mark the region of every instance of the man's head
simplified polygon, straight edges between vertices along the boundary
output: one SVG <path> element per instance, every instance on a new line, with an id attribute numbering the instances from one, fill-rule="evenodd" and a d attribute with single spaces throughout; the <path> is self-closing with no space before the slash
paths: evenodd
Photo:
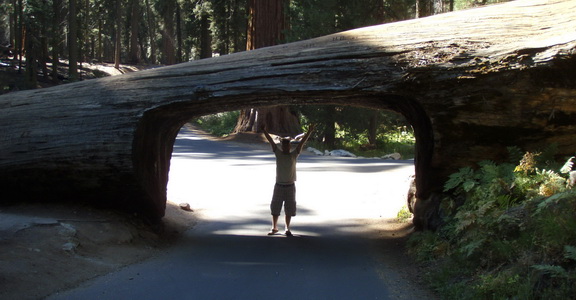
<path id="1" fill-rule="evenodd" d="M 289 154 L 290 152 L 290 145 L 291 139 L 288 137 L 284 137 L 280 139 L 282 150 L 285 154 Z"/>

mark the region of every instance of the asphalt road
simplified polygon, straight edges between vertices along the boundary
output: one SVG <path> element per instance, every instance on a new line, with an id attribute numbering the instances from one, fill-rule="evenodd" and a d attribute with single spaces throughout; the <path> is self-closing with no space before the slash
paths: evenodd
<path id="1" fill-rule="evenodd" d="M 53 295 L 47 299 L 351 299 L 422 299 L 421 289 L 407 282 L 379 256 L 374 245 L 374 228 L 370 225 L 394 216 L 404 203 L 408 175 L 413 173 L 413 161 L 387 161 L 368 159 L 321 157 L 302 155 L 299 159 L 297 189 L 298 213 L 292 224 L 293 238 L 282 235 L 266 236 L 270 226 L 269 202 L 274 182 L 274 158 L 271 151 L 222 142 L 210 141 L 183 129 L 177 140 L 172 157 L 168 197 L 173 203 L 188 202 L 201 220 L 195 227 L 187 232 L 178 244 L 159 256 L 87 282 L 78 288 Z"/>

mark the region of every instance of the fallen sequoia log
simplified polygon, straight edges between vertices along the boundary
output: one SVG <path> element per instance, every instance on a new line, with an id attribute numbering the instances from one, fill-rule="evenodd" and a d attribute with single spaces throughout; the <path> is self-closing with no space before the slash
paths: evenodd
<path id="1" fill-rule="evenodd" d="M 83 201 L 131 209 L 154 219 L 162 218 L 166 203 L 166 188 L 173 144 L 179 128 L 189 119 L 206 114 L 245 108 L 292 104 L 339 104 L 393 110 L 403 114 L 415 129 L 417 141 L 415 223 L 420 228 L 433 228 L 437 204 L 431 195 L 440 190 L 447 175 L 459 168 L 483 159 L 501 160 L 506 157 L 506 146 L 518 146 L 528 150 L 555 143 L 560 155 L 573 154 L 576 149 L 576 0 L 520 0 L 499 5 L 349 31 L 309 40 L 113 77 L 68 84 L 52 88 L 12 93 L 0 97 L 0 181 L 1 201 L 32 199 L 41 200 L 61 199 Z"/>

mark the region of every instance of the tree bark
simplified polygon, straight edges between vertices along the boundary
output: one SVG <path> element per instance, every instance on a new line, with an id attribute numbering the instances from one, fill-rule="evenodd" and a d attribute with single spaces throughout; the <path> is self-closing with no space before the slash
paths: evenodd
<path id="1" fill-rule="evenodd" d="M 140 14 L 140 8 L 138 0 L 132 0 L 131 6 L 130 33 L 130 50 L 129 61 L 134 64 L 138 64 L 140 61 L 140 57 L 139 36 Z"/>
<path id="2" fill-rule="evenodd" d="M 79 79 L 78 72 L 78 44 L 77 39 L 78 37 L 76 3 L 77 0 L 69 0 L 68 24 L 69 28 L 68 42 L 68 46 L 69 54 L 68 52 L 69 66 L 69 77 L 70 81 L 76 81 Z"/>
<path id="3" fill-rule="evenodd" d="M 115 8 L 116 16 L 115 21 L 116 19 L 115 34 L 114 60 L 115 68 L 119 69 L 121 62 L 122 40 L 121 42 L 122 20 L 122 13 L 121 15 L 122 10 L 121 1 L 115 1 L 116 5 Z"/>
<path id="4" fill-rule="evenodd" d="M 283 0 L 260 1 L 256 0 L 251 0 L 249 8 L 250 16 L 248 25 L 247 42 L 247 49 L 251 50 L 275 45 L 284 40 L 284 31 L 287 25 L 285 11 L 287 2 Z M 260 132 L 261 125 L 265 125 L 270 133 L 286 136 L 295 136 L 301 132 L 300 122 L 298 117 L 289 107 L 281 106 L 262 109 L 254 109 L 242 111 L 239 117 L 234 133 L 243 132 Z"/>
<path id="5" fill-rule="evenodd" d="M 576 145 L 576 71 L 576 36 L 567 33 L 576 28 L 576 2 L 569 0 L 533 0 L 511 2 L 437 16 L 358 29 L 300 42 L 265 48 L 118 76 L 78 82 L 51 88 L 17 92 L 0 96 L 0 127 L 4 129 L 0 137 L 0 201 L 18 199 L 83 201 L 137 211 L 157 220 L 163 215 L 166 202 L 166 187 L 174 139 L 182 125 L 194 117 L 226 111 L 289 105 L 347 105 L 395 111 L 403 115 L 413 127 L 416 137 L 416 154 L 415 165 L 417 196 L 414 215 L 419 228 L 434 228 L 439 202 L 435 200 L 449 174 L 482 160 L 503 161 L 507 159 L 507 147 L 515 146 L 532 151 L 556 143 L 559 157 L 573 156 Z"/>
<path id="6" fill-rule="evenodd" d="M 369 144 L 372 145 L 376 145 L 377 136 L 378 122 L 378 112 L 374 111 L 370 117 L 369 124 L 368 132 L 368 136 Z"/>
<path id="7" fill-rule="evenodd" d="M 248 25 L 247 44 L 247 49 L 250 50 L 276 45 L 284 41 L 284 31 L 287 27 L 286 16 L 285 12 L 286 2 L 285 0 L 270 0 L 266 1 L 250 0 L 250 16 Z"/>
<path id="8" fill-rule="evenodd" d="M 149 41 L 150 45 L 150 60 L 149 60 L 151 64 L 155 64 L 156 62 L 156 51 L 155 36 L 156 36 L 154 23 L 154 19 L 149 2 L 149 0 L 146 0 L 146 6 L 147 16 Z"/>
<path id="9" fill-rule="evenodd" d="M 177 1 L 176 4 L 176 29 L 177 47 L 176 62 L 178 63 L 182 62 L 183 56 L 183 43 L 182 39 L 181 18 L 181 13 L 180 6 Z"/>
<path id="10" fill-rule="evenodd" d="M 328 117 L 325 125 L 324 136 L 324 144 L 329 148 L 334 148 L 336 144 L 336 121 L 334 117 L 336 112 L 335 106 L 331 106 L 326 108 L 327 114 Z"/>
<path id="11" fill-rule="evenodd" d="M 18 0 L 15 3 L 16 14 L 17 18 L 17 30 L 16 37 L 15 52 L 14 59 L 18 59 L 18 72 L 20 73 L 22 69 L 23 58 L 24 50 L 24 32 L 23 9 L 23 0 Z"/>
<path id="12" fill-rule="evenodd" d="M 62 32 L 60 24 L 61 22 L 61 10 L 62 0 L 53 0 L 52 3 L 53 14 L 52 27 L 52 36 L 51 40 L 52 48 L 52 72 L 51 70 L 52 81 L 56 83 L 59 82 L 58 74 L 59 60 L 60 55 L 62 52 L 61 46 L 62 42 L 61 43 Z"/>
<path id="13" fill-rule="evenodd" d="M 200 51 L 200 58 L 203 59 L 212 57 L 212 40 L 210 28 L 210 22 L 208 13 L 203 12 L 201 16 L 201 24 Z"/>
<path id="14" fill-rule="evenodd" d="M 433 15 L 433 6 L 434 2 L 430 0 L 416 0 L 416 6 L 415 10 L 416 14 L 415 18 L 421 18 Z"/>
<path id="15" fill-rule="evenodd" d="M 164 2 L 163 13 L 163 17 L 164 25 L 162 33 L 163 53 L 163 59 L 162 63 L 167 65 L 171 65 L 176 63 L 175 55 L 174 34 L 174 19 L 175 5 L 175 0 L 168 0 Z"/>

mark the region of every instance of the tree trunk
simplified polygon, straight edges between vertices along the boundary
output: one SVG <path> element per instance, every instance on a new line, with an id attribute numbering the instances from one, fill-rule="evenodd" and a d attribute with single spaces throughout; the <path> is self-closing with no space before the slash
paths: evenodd
<path id="1" fill-rule="evenodd" d="M 154 19 L 149 2 L 149 0 L 146 0 L 147 21 L 148 23 L 148 31 L 150 47 L 150 60 L 149 60 L 151 64 L 155 64 L 157 60 L 156 59 L 156 42 L 155 38 L 156 34 L 155 30 Z"/>
<path id="2" fill-rule="evenodd" d="M 372 145 L 376 145 L 377 136 L 378 122 L 378 111 L 374 111 L 370 117 L 369 124 L 368 132 L 368 136 L 369 144 Z"/>
<path id="3" fill-rule="evenodd" d="M 68 24 L 69 28 L 68 42 L 68 46 L 69 54 L 68 52 L 69 66 L 69 77 L 70 81 L 76 81 L 79 79 L 78 72 L 78 53 L 77 38 L 78 36 L 77 31 L 77 27 L 76 0 L 69 0 Z"/>
<path id="4" fill-rule="evenodd" d="M 416 8 L 415 10 L 416 14 L 415 18 L 421 18 L 433 15 L 434 13 L 434 1 L 432 0 L 416 0 Z"/>
<path id="5" fill-rule="evenodd" d="M 115 31 L 114 63 L 116 69 L 119 69 L 121 62 L 121 51 L 122 45 L 121 41 L 122 21 L 122 12 L 121 1 L 115 1 L 116 5 L 115 7 L 116 15 L 116 19 L 115 17 L 116 22 Z"/>
<path id="6" fill-rule="evenodd" d="M 97 52 L 96 56 L 98 61 L 101 62 L 103 61 L 103 42 L 102 35 L 103 26 L 102 21 L 100 18 L 98 21 L 98 33 L 97 48 Z"/>
<path id="7" fill-rule="evenodd" d="M 201 16 L 200 35 L 201 35 L 200 40 L 200 59 L 208 58 L 212 57 L 212 39 L 210 29 L 210 22 L 208 13 L 203 12 Z"/>
<path id="8" fill-rule="evenodd" d="M 11 13 L 9 13 L 9 42 L 11 48 L 12 46 L 13 52 L 15 49 L 15 45 L 17 26 L 17 17 L 16 0 L 11 0 L 12 8 L 13 9 Z"/>
<path id="9" fill-rule="evenodd" d="M 252 50 L 275 45 L 284 40 L 284 31 L 287 25 L 285 11 L 287 3 L 285 0 L 276 0 L 266 1 L 250 0 L 249 13 L 250 11 L 250 17 L 248 25 L 247 44 L 247 50 Z M 294 136 L 301 133 L 301 128 L 299 118 L 289 107 L 283 106 L 278 106 L 265 109 L 250 110 L 243 111 L 240 115 L 234 132 L 260 132 L 261 125 L 265 125 L 271 133 L 289 136 Z"/>
<path id="10" fill-rule="evenodd" d="M 15 4 L 16 13 L 17 19 L 17 30 L 16 37 L 15 52 L 14 59 L 18 59 L 18 70 L 19 74 L 22 70 L 22 68 L 24 49 L 24 34 L 25 28 L 24 30 L 23 11 L 23 0 L 18 0 Z"/>
<path id="11" fill-rule="evenodd" d="M 176 62 L 178 63 L 182 62 L 183 56 L 183 43 L 182 39 L 181 18 L 181 11 L 180 6 L 177 1 L 176 4 L 176 29 L 177 47 Z"/>
<path id="12" fill-rule="evenodd" d="M 331 106 L 326 108 L 327 113 L 327 117 L 328 117 L 326 121 L 324 133 L 324 143 L 327 147 L 332 149 L 335 147 L 336 141 L 336 121 L 334 117 L 336 113 L 336 110 L 334 106 Z"/>
<path id="13" fill-rule="evenodd" d="M 52 81 L 56 83 L 59 82 L 58 74 L 59 60 L 60 55 L 62 52 L 61 41 L 62 33 L 60 24 L 61 22 L 61 12 L 60 14 L 62 4 L 61 0 L 53 0 L 52 5 L 53 10 L 52 31 L 52 36 L 51 40 L 52 48 L 52 70 L 51 74 L 52 78 Z"/>
<path id="14" fill-rule="evenodd" d="M 266 1 L 250 0 L 250 17 L 248 25 L 247 44 L 247 50 L 251 50 L 276 45 L 284 41 L 284 31 L 287 27 L 285 10 L 287 2 L 284 0 L 272 0 Z"/>
<path id="15" fill-rule="evenodd" d="M 437 16 L 358 29 L 300 42 L 265 48 L 118 76 L 85 81 L 44 89 L 16 92 L 0 96 L 0 127 L 5 129 L 0 136 L 0 201 L 32 199 L 39 201 L 58 200 L 82 201 L 137 211 L 157 219 L 163 216 L 166 203 L 166 188 L 174 139 L 183 124 L 197 116 L 227 111 L 290 105 L 347 105 L 395 111 L 402 114 L 413 127 L 416 137 L 416 153 L 415 166 L 417 194 L 414 215 L 418 228 L 435 228 L 439 202 L 435 200 L 449 174 L 482 160 L 503 161 L 507 159 L 507 147 L 514 146 L 533 151 L 556 143 L 559 157 L 574 155 L 576 130 L 576 36 L 567 33 L 576 28 L 576 1 L 531 0 L 511 2 Z"/>
<path id="16" fill-rule="evenodd" d="M 162 63 L 168 65 L 175 64 L 176 60 L 175 57 L 174 34 L 174 19 L 175 5 L 175 0 L 168 0 L 164 2 L 164 8 L 163 15 L 164 25 L 162 33 L 163 49 L 163 59 Z"/>
<path id="17" fill-rule="evenodd" d="M 38 52 L 39 52 L 37 40 L 35 36 L 33 36 L 34 32 L 29 26 L 25 26 L 26 37 L 25 38 L 26 59 L 25 80 L 27 88 L 32 89 L 37 88 L 37 78 L 38 68 L 37 70 L 38 62 Z"/>
<path id="18" fill-rule="evenodd" d="M 130 33 L 130 48 L 129 61 L 134 64 L 138 64 L 140 61 L 140 49 L 138 41 L 139 34 L 140 16 L 140 8 L 138 0 L 132 0 L 131 6 Z"/>

